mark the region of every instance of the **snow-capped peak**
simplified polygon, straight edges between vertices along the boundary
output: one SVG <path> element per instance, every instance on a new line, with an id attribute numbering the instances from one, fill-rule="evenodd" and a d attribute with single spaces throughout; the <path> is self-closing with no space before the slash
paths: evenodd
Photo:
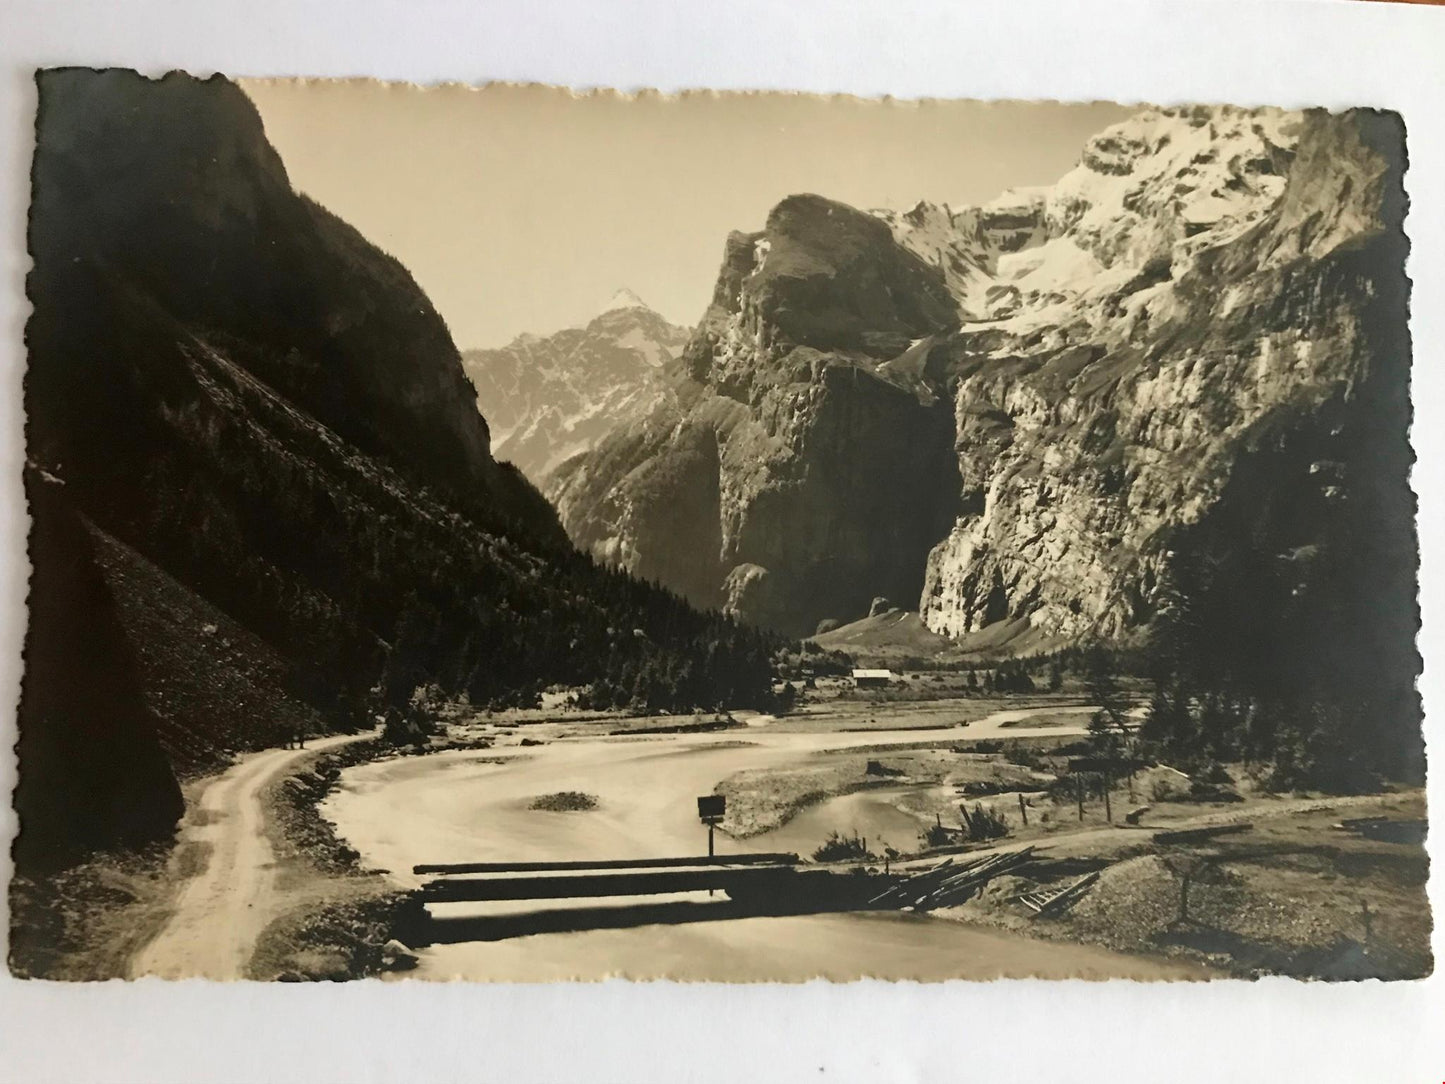
<path id="1" fill-rule="evenodd" d="M 634 308 L 646 309 L 650 307 L 628 288 L 624 287 L 617 290 L 609 302 L 599 311 L 598 315 L 611 311 Z"/>
<path id="2" fill-rule="evenodd" d="M 1300 129 L 1301 115 L 1276 109 L 1188 108 L 1148 108 L 1092 137 L 1084 146 L 1079 164 L 1051 186 L 1012 188 L 983 206 L 958 208 L 921 202 L 907 212 L 875 211 L 889 226 L 898 242 L 938 269 L 965 314 L 975 319 L 1053 320 L 1056 306 L 1067 303 L 1079 313 L 1081 298 L 1107 299 L 1130 283 L 1137 300 L 1146 299 L 1139 276 L 1147 265 L 1153 276 L 1178 277 L 1201 250 L 1225 243 L 1258 221 L 1284 193 L 1284 174 Z"/>

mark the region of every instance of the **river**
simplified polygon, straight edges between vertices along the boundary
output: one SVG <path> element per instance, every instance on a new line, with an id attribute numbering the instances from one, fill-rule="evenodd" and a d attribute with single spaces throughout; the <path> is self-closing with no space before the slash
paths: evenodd
<path id="1" fill-rule="evenodd" d="M 697 822 L 695 799 L 736 771 L 783 765 L 823 750 L 959 739 L 958 728 L 793 734 L 760 726 L 725 734 L 569 738 L 534 746 L 392 758 L 348 769 L 321 810 L 371 867 L 383 869 L 401 886 L 419 884 L 411 865 L 426 862 L 640 858 L 701 853 L 706 832 Z M 432 908 L 441 942 L 422 949 L 417 978 L 504 981 L 593 980 L 609 978 L 753 981 L 878 978 L 932 980 L 1011 977 L 1156 978 L 1199 977 L 1198 969 L 1097 948 L 1046 941 L 903 913 L 859 913 L 774 917 L 738 916 L 726 897 L 694 893 L 648 900 L 445 905 Z M 1026 736 L 1029 715 L 1059 714 L 1054 710 L 998 712 L 969 725 L 967 738 Z M 527 808 L 537 795 L 567 790 L 596 794 L 599 808 L 586 813 L 542 812 Z M 772 849 L 798 833 L 785 828 L 744 842 L 719 836 L 719 852 Z M 805 812 L 804 830 L 825 834 L 823 812 Z M 1083 733 L 1083 725 L 1048 728 L 1050 736 Z"/>

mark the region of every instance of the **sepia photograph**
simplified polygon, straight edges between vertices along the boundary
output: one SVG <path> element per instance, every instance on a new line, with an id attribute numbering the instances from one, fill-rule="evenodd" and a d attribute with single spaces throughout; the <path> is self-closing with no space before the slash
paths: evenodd
<path id="1" fill-rule="evenodd" d="M 16 978 L 521 983 L 618 979 L 740 983 L 881 980 L 1412 980 L 1432 974 L 1412 423 L 1407 125 L 1397 111 L 1360 106 L 876 98 L 772 92 L 575 90 L 539 84 L 436 85 L 50 67 L 37 71 L 23 407 L 31 573 L 19 712 L 8 965 Z"/>

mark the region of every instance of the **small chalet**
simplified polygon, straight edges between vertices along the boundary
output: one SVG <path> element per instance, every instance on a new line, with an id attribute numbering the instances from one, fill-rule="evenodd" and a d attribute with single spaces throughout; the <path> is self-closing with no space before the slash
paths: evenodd
<path id="1" fill-rule="evenodd" d="M 888 686 L 893 679 L 891 671 L 887 669 L 855 669 L 851 672 L 856 688 L 883 688 Z"/>

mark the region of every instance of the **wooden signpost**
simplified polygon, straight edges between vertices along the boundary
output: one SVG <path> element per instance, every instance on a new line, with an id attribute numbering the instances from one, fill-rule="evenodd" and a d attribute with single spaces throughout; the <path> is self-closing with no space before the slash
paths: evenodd
<path id="1" fill-rule="evenodd" d="M 712 794 L 697 797 L 698 814 L 700 821 L 708 826 L 708 855 L 710 859 L 714 856 L 714 828 L 724 818 L 726 809 L 726 797 L 722 795 Z"/>
<path id="2" fill-rule="evenodd" d="M 714 831 L 716 826 L 724 817 L 726 809 L 726 796 L 717 794 L 698 796 L 697 801 L 699 819 L 708 826 L 708 855 L 710 861 L 714 858 Z M 713 894 L 710 887 L 709 896 Z"/>

